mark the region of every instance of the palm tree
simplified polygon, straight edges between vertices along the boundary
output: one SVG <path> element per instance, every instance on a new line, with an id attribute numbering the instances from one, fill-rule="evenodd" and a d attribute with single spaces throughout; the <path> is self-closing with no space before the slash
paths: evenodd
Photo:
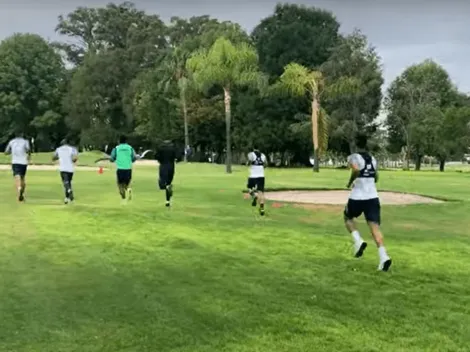
<path id="1" fill-rule="evenodd" d="M 187 106 L 188 94 L 191 88 L 191 83 L 190 74 L 186 68 L 186 64 L 190 54 L 183 49 L 176 47 L 167 58 L 162 66 L 163 76 L 164 77 L 161 83 L 165 84 L 165 92 L 169 89 L 171 83 L 176 82 L 178 89 L 180 98 L 179 101 L 183 114 L 185 147 L 190 145 L 189 134 L 188 110 Z M 185 152 L 184 156 L 184 160 L 187 161 L 187 156 Z"/>
<path id="2" fill-rule="evenodd" d="M 321 153 L 326 151 L 328 140 L 328 116 L 320 107 L 320 96 L 323 86 L 323 77 L 321 72 L 310 70 L 304 66 L 296 63 L 289 63 L 285 68 L 280 80 L 276 86 L 294 96 L 303 96 L 308 95 L 311 102 L 311 121 L 312 135 L 314 154 L 314 171 L 319 173 L 319 157 Z M 305 123 L 293 127 L 305 126 Z"/>
<path id="3" fill-rule="evenodd" d="M 266 82 L 265 76 L 259 71 L 258 62 L 258 55 L 255 49 L 246 43 L 234 44 L 226 38 L 220 37 L 208 50 L 204 49 L 197 52 L 192 55 L 187 62 L 187 67 L 192 74 L 195 83 L 201 91 L 205 91 L 214 86 L 218 86 L 222 87 L 224 94 L 225 111 L 226 133 L 226 173 L 232 173 L 231 136 L 231 108 L 232 90 L 238 86 L 252 86 L 263 87 Z"/>

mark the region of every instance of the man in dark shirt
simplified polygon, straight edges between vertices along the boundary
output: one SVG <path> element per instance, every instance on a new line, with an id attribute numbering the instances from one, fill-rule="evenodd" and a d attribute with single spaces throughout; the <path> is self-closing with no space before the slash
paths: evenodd
<path id="1" fill-rule="evenodd" d="M 173 194 L 172 185 L 173 180 L 175 171 L 175 162 L 180 160 L 181 157 L 172 141 L 166 140 L 157 148 L 156 155 L 156 160 L 160 163 L 159 170 L 159 187 L 161 190 L 165 190 L 166 198 L 166 207 L 170 207 L 170 202 Z"/>

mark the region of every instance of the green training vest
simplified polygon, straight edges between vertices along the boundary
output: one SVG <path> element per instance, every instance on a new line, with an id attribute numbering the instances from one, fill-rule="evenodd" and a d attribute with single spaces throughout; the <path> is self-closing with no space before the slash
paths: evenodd
<path id="1" fill-rule="evenodd" d="M 132 166 L 134 158 L 134 154 L 135 154 L 134 150 L 129 144 L 125 143 L 126 144 L 121 144 L 115 147 L 115 154 L 114 156 L 116 161 L 115 161 L 117 168 L 117 169 L 128 170 L 132 169 Z"/>

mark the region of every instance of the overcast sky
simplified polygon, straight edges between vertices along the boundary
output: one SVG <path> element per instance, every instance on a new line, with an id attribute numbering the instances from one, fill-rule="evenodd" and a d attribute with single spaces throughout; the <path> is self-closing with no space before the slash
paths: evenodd
<path id="1" fill-rule="evenodd" d="M 445 67 L 458 87 L 465 92 L 470 92 L 470 47 L 470 27 L 467 23 L 470 16 L 470 3 L 466 5 L 466 1 L 451 0 L 447 1 L 427 0 L 302 0 L 297 1 L 286 1 L 306 4 L 331 10 L 337 17 L 342 26 L 342 32 L 350 32 L 356 27 L 362 30 L 376 48 L 383 60 L 386 85 L 408 65 L 419 62 L 427 58 L 432 58 Z M 238 22 L 249 32 L 258 24 L 259 20 L 270 15 L 278 0 L 155 0 L 135 0 L 137 7 L 153 13 L 158 13 L 165 22 L 172 16 L 186 17 L 207 14 L 220 19 Z M 91 0 L 0 0 L 0 40 L 16 32 L 33 32 L 52 40 L 57 40 L 58 36 L 54 32 L 58 14 L 66 14 L 78 6 L 88 6 L 103 5 L 111 1 Z"/>

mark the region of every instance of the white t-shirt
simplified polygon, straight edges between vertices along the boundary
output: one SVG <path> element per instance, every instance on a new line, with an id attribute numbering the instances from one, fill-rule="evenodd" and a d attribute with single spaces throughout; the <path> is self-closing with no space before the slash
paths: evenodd
<path id="1" fill-rule="evenodd" d="M 30 149 L 30 145 L 29 141 L 23 138 L 19 137 L 20 138 L 15 138 L 9 142 L 5 151 L 6 152 L 11 154 L 11 163 L 14 164 L 28 165 L 28 156 Z"/>
<path id="2" fill-rule="evenodd" d="M 55 156 L 58 157 L 59 161 L 59 170 L 62 172 L 69 172 L 73 173 L 74 171 L 74 165 L 73 158 L 77 157 L 78 153 L 77 149 L 71 146 L 67 145 L 64 145 L 58 148 L 57 148 L 55 152 Z"/>
<path id="3" fill-rule="evenodd" d="M 263 178 L 265 177 L 264 170 L 264 165 L 265 165 L 267 161 L 266 157 L 262 152 L 261 154 L 259 158 L 258 158 L 254 152 L 250 152 L 248 155 L 248 159 L 251 164 L 250 169 L 250 178 Z"/>
<path id="4" fill-rule="evenodd" d="M 351 192 L 349 198 L 355 200 L 365 200 L 378 198 L 378 194 L 374 177 L 370 177 L 364 178 L 358 177 L 355 181 Z M 348 157 L 348 162 L 356 166 L 358 170 L 362 170 L 366 167 L 366 163 L 363 157 L 359 154 L 355 153 Z M 372 165 L 377 173 L 377 162 L 375 158 L 371 156 L 372 160 Z"/>

